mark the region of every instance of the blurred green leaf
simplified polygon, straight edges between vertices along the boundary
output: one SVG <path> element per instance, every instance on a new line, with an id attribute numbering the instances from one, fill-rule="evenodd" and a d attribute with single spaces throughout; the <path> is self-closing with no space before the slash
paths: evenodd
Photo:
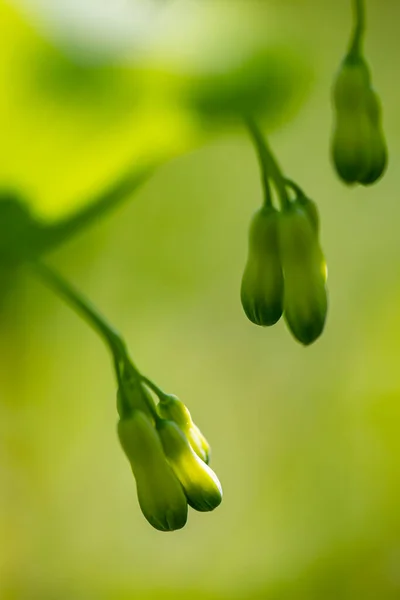
<path id="1" fill-rule="evenodd" d="M 240 122 L 237 115 L 244 110 L 261 111 L 270 127 L 302 101 L 309 79 L 309 73 L 305 62 L 295 58 L 294 47 L 268 35 L 268 30 L 254 29 L 253 37 L 249 35 L 256 19 L 250 6 L 221 4 L 204 6 L 193 4 L 194 16 L 182 5 L 176 9 L 171 4 L 171 17 L 165 19 L 163 34 L 153 42 L 154 32 L 149 31 L 147 49 L 135 55 L 105 61 L 95 60 L 49 35 L 42 21 L 29 21 L 9 5 L 0 5 L 1 29 L 7 32 L 1 39 L 0 84 L 6 92 L 0 98 L 0 128 L 7 143 L 0 148 L 0 180 L 18 190 L 25 196 L 37 214 L 50 221 L 74 211 L 131 165 L 133 171 L 165 161 L 203 143 L 234 118 L 236 127 Z M 174 36 L 183 36 L 186 46 L 178 50 Z M 182 19 L 173 28 L 171 18 Z"/>

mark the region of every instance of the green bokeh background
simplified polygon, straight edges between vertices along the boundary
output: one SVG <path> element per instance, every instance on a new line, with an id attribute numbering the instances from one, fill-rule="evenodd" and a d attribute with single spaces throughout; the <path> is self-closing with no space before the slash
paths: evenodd
<path id="1" fill-rule="evenodd" d="M 266 124 L 271 130 L 270 140 L 284 169 L 318 202 L 322 223 L 322 242 L 328 260 L 330 309 L 325 335 L 312 346 L 304 349 L 291 338 L 283 323 L 265 331 L 248 323 L 239 302 L 239 286 L 246 255 L 248 221 L 262 199 L 256 156 L 244 131 L 218 117 L 198 113 L 196 104 L 178 103 L 176 90 L 196 90 L 196 76 L 167 73 L 169 69 L 115 64 L 78 67 L 41 30 L 31 12 L 28 17 L 6 2 L 0 5 L 1 178 L 24 193 L 37 214 L 51 221 L 75 209 L 134 160 L 135 165 L 166 161 L 129 203 L 52 254 L 48 260 L 92 298 L 124 335 L 137 365 L 167 390 L 183 399 L 213 446 L 212 464 L 224 486 L 224 503 L 212 514 L 191 513 L 186 529 L 167 535 L 151 529 L 139 511 L 133 478 L 116 439 L 115 383 L 108 353 L 93 333 L 57 298 L 23 269 L 3 298 L 0 345 L 0 600 L 256 599 L 275 600 L 383 600 L 400 598 L 400 243 L 399 228 L 400 88 L 398 75 L 400 3 L 393 1 L 369 0 L 367 53 L 382 102 L 391 163 L 383 181 L 369 189 L 347 188 L 338 181 L 330 165 L 328 151 L 331 123 L 330 84 L 347 42 L 351 14 L 348 1 L 265 1 L 241 3 L 241 10 L 260 24 L 260 10 L 265 18 L 266 48 L 280 58 L 288 80 L 302 87 L 295 110 L 266 104 Z M 220 8 L 228 15 L 235 1 Z"/>

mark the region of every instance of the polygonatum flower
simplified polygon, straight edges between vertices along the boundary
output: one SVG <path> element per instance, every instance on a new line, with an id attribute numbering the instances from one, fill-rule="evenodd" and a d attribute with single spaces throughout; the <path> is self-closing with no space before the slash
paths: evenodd
<path id="1" fill-rule="evenodd" d="M 164 420 L 160 419 L 157 423 L 157 428 L 165 454 L 176 476 L 179 480 L 182 486 L 190 506 L 199 511 L 210 511 L 215 509 L 222 501 L 222 487 L 216 475 L 206 463 L 201 460 L 193 450 L 185 435 L 175 422 L 168 420 Z"/>
<path id="2" fill-rule="evenodd" d="M 316 340 L 322 332 L 324 327 L 327 311 L 326 273 L 327 273 L 325 260 L 318 240 L 318 236 L 313 221 L 303 208 L 296 201 L 281 213 L 279 236 L 281 257 L 285 283 L 284 290 L 284 316 L 289 329 L 297 340 L 306 345 Z"/>
<path id="3" fill-rule="evenodd" d="M 172 531 L 184 527 L 187 520 L 187 501 L 181 484 L 170 466 L 164 453 L 160 439 L 154 426 L 145 414 L 138 410 L 134 410 L 128 418 L 121 419 L 118 424 L 118 436 L 122 447 L 130 463 L 136 481 L 138 500 L 144 516 L 152 526 L 161 531 Z"/>
<path id="4" fill-rule="evenodd" d="M 280 318 L 282 314 L 283 288 L 283 276 L 279 252 L 278 228 L 279 212 L 271 206 L 264 206 L 255 213 L 251 223 L 249 234 L 248 257 L 241 283 L 241 300 L 244 311 L 251 322 L 261 326 L 269 326 L 275 324 Z"/>
<path id="5" fill-rule="evenodd" d="M 189 410 L 181 400 L 171 394 L 163 397 L 157 406 L 157 410 L 160 416 L 164 419 L 174 421 L 184 433 L 190 445 L 194 451 L 205 463 L 209 464 L 211 450 L 210 445 L 200 430 L 193 421 Z"/>
<path id="6" fill-rule="evenodd" d="M 381 110 L 379 98 L 371 86 L 371 79 L 370 72 L 365 59 L 358 54 L 349 53 L 341 65 L 333 89 L 333 98 L 336 119 L 332 141 L 332 156 L 337 171 L 342 180 L 349 184 L 357 182 L 366 185 L 374 183 L 381 177 L 385 170 L 387 162 L 387 150 L 381 123 Z"/>

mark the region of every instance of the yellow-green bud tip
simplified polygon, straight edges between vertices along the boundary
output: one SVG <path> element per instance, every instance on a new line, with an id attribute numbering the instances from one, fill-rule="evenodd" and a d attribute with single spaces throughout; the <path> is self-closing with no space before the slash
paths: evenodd
<path id="1" fill-rule="evenodd" d="M 172 421 L 160 421 L 157 426 L 160 437 L 165 454 L 175 474 L 179 480 L 183 488 L 190 506 L 199 511 L 210 511 L 215 509 L 222 501 L 222 487 L 215 473 L 194 452 L 184 434 L 178 426 Z"/>
<path id="2" fill-rule="evenodd" d="M 211 449 L 209 444 L 200 430 L 194 423 L 189 410 L 182 401 L 175 396 L 170 395 L 164 397 L 157 406 L 157 411 L 163 419 L 174 421 L 184 433 L 193 450 L 202 460 L 208 464 L 210 459 Z"/>

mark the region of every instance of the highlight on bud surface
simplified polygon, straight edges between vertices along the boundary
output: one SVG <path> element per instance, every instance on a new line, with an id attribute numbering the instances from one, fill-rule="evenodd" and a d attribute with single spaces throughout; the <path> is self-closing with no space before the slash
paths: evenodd
<path id="1" fill-rule="evenodd" d="M 222 487 L 216 475 L 205 462 L 200 459 L 191 447 L 183 432 L 174 421 L 168 420 L 160 420 L 157 424 L 158 431 L 165 454 L 176 476 L 179 480 L 183 488 L 190 506 L 199 511 L 210 511 L 215 509 L 222 501 Z"/>
<path id="2" fill-rule="evenodd" d="M 193 450 L 204 462 L 208 464 L 210 460 L 211 449 L 209 444 L 199 428 L 193 422 L 190 412 L 183 402 L 173 395 L 169 395 L 163 397 L 157 406 L 157 410 L 160 416 L 164 419 L 174 421 L 183 432 Z"/>
<path id="3" fill-rule="evenodd" d="M 138 500 L 144 516 L 153 527 L 161 531 L 171 531 L 183 528 L 187 520 L 187 501 L 181 485 L 174 473 L 165 456 L 161 442 L 156 430 L 151 422 L 143 412 L 135 410 L 130 417 L 120 420 L 118 424 L 118 436 L 122 447 L 130 463 L 136 481 Z"/>
<path id="4" fill-rule="evenodd" d="M 364 59 L 358 55 L 349 54 L 342 63 L 333 90 L 333 97 L 336 119 L 332 141 L 332 156 L 337 172 L 344 182 L 351 184 L 356 182 L 366 185 L 376 182 L 384 173 L 387 162 L 387 150 L 381 124 L 381 108 L 376 92 L 372 89 L 369 69 Z"/>
<path id="5" fill-rule="evenodd" d="M 312 223 L 306 212 L 296 202 L 281 215 L 279 235 L 281 257 L 285 280 L 284 301 L 284 315 L 287 325 L 296 339 L 305 345 L 312 343 L 320 336 L 324 328 L 327 311 L 326 272 L 326 263 L 318 240 L 318 236 Z"/>
<path id="6" fill-rule="evenodd" d="M 272 207 L 264 206 L 255 213 L 250 226 L 247 262 L 242 279 L 241 290 L 241 300 L 243 308 L 249 320 L 255 324 L 262 326 L 269 326 L 275 324 L 280 318 L 282 314 L 283 290 L 283 276 L 279 252 L 278 228 L 279 212 Z"/>

